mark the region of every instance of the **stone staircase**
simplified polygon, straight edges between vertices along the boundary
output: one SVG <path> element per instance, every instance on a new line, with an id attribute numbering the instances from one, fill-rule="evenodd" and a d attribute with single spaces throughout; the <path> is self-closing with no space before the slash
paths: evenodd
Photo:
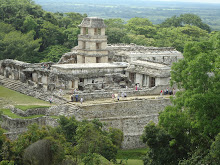
<path id="1" fill-rule="evenodd" d="M 28 85 L 27 83 L 22 83 L 21 81 L 10 79 L 0 75 L 0 85 L 1 85 L 7 88 L 24 94 L 30 96 L 46 101 L 48 101 L 50 97 L 53 97 L 53 102 L 58 103 L 65 103 L 67 100 L 59 96 L 54 93 L 42 90 L 36 89 L 36 87 Z"/>

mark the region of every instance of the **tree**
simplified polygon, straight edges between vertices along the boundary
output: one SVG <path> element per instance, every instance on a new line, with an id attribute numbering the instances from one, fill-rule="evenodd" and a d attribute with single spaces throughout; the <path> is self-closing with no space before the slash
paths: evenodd
<path id="1" fill-rule="evenodd" d="M 132 18 L 127 22 L 126 27 L 129 31 L 132 30 L 137 31 L 135 30 L 137 27 L 152 26 L 153 26 L 152 22 L 151 22 L 146 18 L 142 18 L 134 17 L 136 18 Z"/>
<path id="2" fill-rule="evenodd" d="M 76 143 L 76 131 L 78 127 L 79 123 L 75 118 L 76 117 L 65 118 L 67 117 L 61 116 L 60 115 L 59 123 L 59 127 L 57 128 L 58 132 L 64 134 L 64 137 L 65 135 L 67 141 L 73 143 L 71 144 L 76 145 L 77 141 Z"/>
<path id="3" fill-rule="evenodd" d="M 106 34 L 108 37 L 108 43 L 112 44 L 121 43 L 123 42 L 123 39 L 126 34 L 125 26 L 125 22 L 121 19 L 105 19 L 104 21 L 106 26 L 107 26 Z"/>
<path id="4" fill-rule="evenodd" d="M 32 31 L 26 34 L 22 34 L 21 32 L 17 31 L 9 31 L 11 32 L 2 35 L 2 39 L 0 39 L 0 52 L 1 56 L 0 59 L 15 59 L 28 62 L 35 62 L 35 61 L 37 58 L 38 51 L 40 44 L 40 40 L 34 40 L 34 32 Z"/>
<path id="5" fill-rule="evenodd" d="M 169 150 L 175 150 L 176 155 L 175 160 L 180 161 L 180 164 L 206 164 L 210 161 L 208 152 L 211 146 L 211 145 L 215 138 L 217 139 L 216 143 L 218 146 L 218 138 L 216 137 L 220 131 L 220 80 L 220 66 L 220 55 L 219 57 L 220 49 L 219 45 L 220 39 L 220 34 L 219 32 L 212 35 L 209 41 L 193 42 L 186 44 L 184 51 L 184 58 L 172 66 L 171 77 L 171 85 L 175 84 L 182 90 L 177 93 L 175 98 L 172 101 L 174 106 L 168 106 L 159 116 L 159 124 L 158 128 L 164 130 L 170 136 L 169 145 L 165 144 L 160 144 L 164 147 L 168 146 Z M 153 136 L 155 139 L 159 138 L 158 131 L 151 131 L 149 136 Z M 152 156 L 147 159 L 148 160 L 156 161 L 158 154 L 152 160 Z M 218 155 L 218 150 L 212 150 L 213 155 Z M 157 146 L 151 146 L 149 150 L 155 150 Z M 160 164 L 163 159 L 160 159 Z"/>
<path id="6" fill-rule="evenodd" d="M 63 161 L 65 154 L 64 150 L 59 142 L 52 137 L 48 137 L 42 140 L 39 140 L 29 146 L 25 149 L 23 159 L 23 163 L 26 165 L 38 165 L 59 164 Z"/>
<path id="7" fill-rule="evenodd" d="M 148 151 L 146 156 L 144 159 L 144 164 L 147 165 L 164 165 L 175 164 L 179 161 L 176 159 L 176 155 L 173 142 L 174 140 L 164 129 L 158 126 L 157 126 L 152 122 L 150 122 L 145 128 L 143 133 L 141 137 L 142 141 L 149 147 L 149 151 Z"/>
<path id="8" fill-rule="evenodd" d="M 66 38 L 66 37 L 63 32 L 63 29 L 58 27 L 58 26 L 46 21 L 42 24 L 42 28 L 41 28 L 39 33 L 40 33 L 39 37 L 42 38 L 42 42 L 40 50 L 42 51 L 43 50 L 49 46 L 51 45 L 62 44 L 63 44 Z"/>
<path id="9" fill-rule="evenodd" d="M 81 155 L 82 159 L 84 159 L 87 155 L 89 153 L 93 155 L 93 153 L 96 153 L 101 155 L 107 159 L 108 160 L 116 160 L 117 148 L 115 145 L 114 146 L 111 140 L 107 135 L 106 133 L 101 130 L 102 123 L 96 121 L 94 122 L 83 121 L 78 127 L 76 131 L 76 136 L 77 144 L 75 148 L 79 155 Z"/>
<path id="10" fill-rule="evenodd" d="M 163 27 L 172 27 L 170 26 L 178 27 L 182 27 L 186 25 L 196 26 L 202 29 L 208 31 L 206 32 L 211 32 L 211 28 L 207 24 L 203 23 L 201 18 L 198 16 L 194 14 L 189 14 L 189 13 L 187 14 L 181 14 L 179 17 L 175 16 L 172 17 L 167 19 L 162 23 L 161 24 L 160 26 Z"/>
<path id="11" fill-rule="evenodd" d="M 49 62 L 50 61 L 54 62 L 58 62 L 62 55 L 67 52 L 70 51 L 69 49 L 62 45 L 54 45 L 52 46 L 51 46 L 45 49 L 46 50 L 42 52 L 41 56 L 42 56 L 45 58 L 41 61 L 45 62 Z"/>

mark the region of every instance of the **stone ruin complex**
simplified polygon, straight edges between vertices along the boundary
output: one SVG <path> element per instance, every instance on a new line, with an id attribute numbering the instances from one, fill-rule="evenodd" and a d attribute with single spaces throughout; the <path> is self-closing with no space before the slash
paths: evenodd
<path id="1" fill-rule="evenodd" d="M 125 138 L 123 148 L 133 148 L 141 146 L 139 138 L 142 132 L 144 127 L 151 119 L 157 122 L 157 116 L 159 111 L 163 110 L 164 106 L 171 104 L 166 100 L 139 100 L 140 105 L 136 103 L 134 104 L 129 102 L 119 103 L 115 105 L 99 105 L 81 108 L 66 103 L 71 100 L 66 100 L 58 95 L 58 91 L 61 89 L 67 94 L 74 89 L 77 89 L 77 94 L 85 100 L 92 100 L 100 98 L 110 98 L 113 93 L 117 93 L 126 92 L 128 96 L 138 96 L 159 94 L 160 90 L 169 87 L 170 73 L 172 63 L 184 58 L 182 54 L 173 48 L 163 47 L 165 48 L 139 46 L 134 44 L 127 45 L 123 44 L 107 45 L 107 37 L 105 33 L 106 24 L 105 26 L 103 19 L 90 17 L 84 19 L 79 26 L 81 31 L 78 37 L 78 46 L 74 47 L 70 52 L 64 54 L 61 58 L 58 63 L 36 63 L 32 64 L 14 60 L 7 59 L 0 61 L 0 83 L 9 88 L 14 88 L 13 85 L 7 85 L 7 82 L 12 81 L 21 83 L 26 87 L 21 90 L 17 88 L 15 90 L 45 100 L 52 96 L 54 97 L 54 102 L 61 103 L 61 105 L 49 109 L 46 115 L 62 115 L 69 116 L 74 115 L 79 119 L 85 118 L 90 119 L 97 118 L 108 123 L 107 125 L 119 128 L 123 130 Z M 5 119 L 5 127 L 10 128 L 10 121 Z M 106 111 L 101 110 L 106 108 Z"/>

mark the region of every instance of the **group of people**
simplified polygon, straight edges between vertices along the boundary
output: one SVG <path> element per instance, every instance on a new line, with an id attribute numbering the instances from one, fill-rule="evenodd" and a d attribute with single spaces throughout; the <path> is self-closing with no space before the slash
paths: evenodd
<path id="1" fill-rule="evenodd" d="M 113 99 L 117 98 L 118 102 L 120 99 L 120 94 L 114 94 L 113 92 L 112 96 L 112 100 Z M 128 95 L 124 92 L 122 92 L 121 95 L 122 98 L 126 98 L 127 96 Z"/>
<path id="2" fill-rule="evenodd" d="M 83 101 L 83 97 L 80 98 L 80 101 L 79 99 L 79 95 L 77 94 L 72 94 L 71 97 L 71 102 L 74 102 L 74 98 L 75 98 L 75 102 L 81 101 L 79 102 L 82 104 L 84 100 Z"/>
<path id="3" fill-rule="evenodd" d="M 169 89 L 168 87 L 167 89 L 161 90 L 160 93 L 161 97 L 163 95 L 175 95 L 176 91 L 175 92 L 175 88 Z"/>

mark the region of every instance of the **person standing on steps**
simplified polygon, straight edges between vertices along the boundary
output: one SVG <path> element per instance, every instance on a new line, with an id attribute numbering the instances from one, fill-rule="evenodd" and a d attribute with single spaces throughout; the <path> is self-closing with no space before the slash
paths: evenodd
<path id="1" fill-rule="evenodd" d="M 75 95 L 76 102 L 78 102 L 78 94 Z"/>
<path id="2" fill-rule="evenodd" d="M 115 97 L 115 94 L 113 92 L 112 94 L 112 98 L 114 101 Z"/>
<path id="3" fill-rule="evenodd" d="M 49 99 L 50 105 L 52 102 L 52 97 L 50 97 Z"/>
<path id="4" fill-rule="evenodd" d="M 83 100 L 82 96 L 80 100 L 80 101 L 82 105 Z"/>

